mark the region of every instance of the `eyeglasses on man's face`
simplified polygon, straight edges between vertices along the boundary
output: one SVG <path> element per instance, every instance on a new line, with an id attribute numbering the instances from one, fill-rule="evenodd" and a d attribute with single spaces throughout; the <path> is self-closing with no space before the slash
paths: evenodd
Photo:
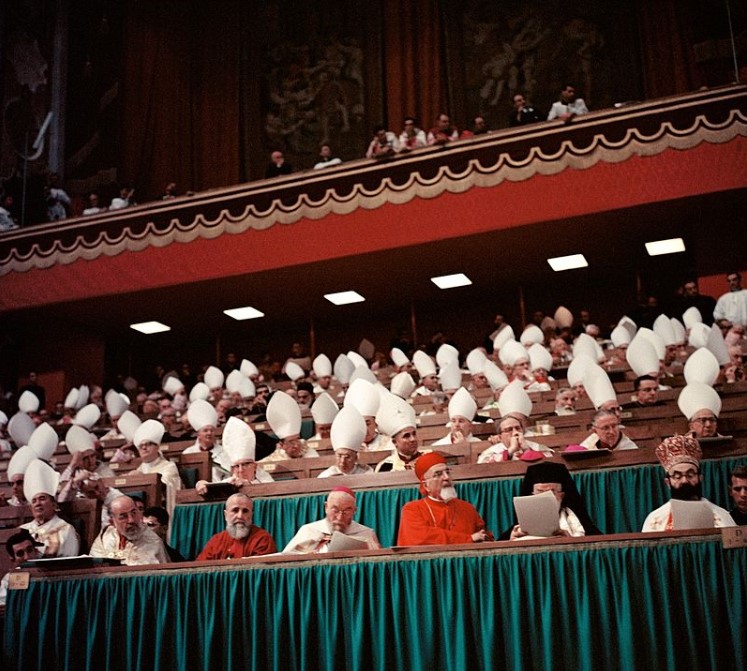
<path id="1" fill-rule="evenodd" d="M 692 469 L 685 472 L 674 471 L 667 476 L 672 481 L 677 482 L 681 481 L 685 479 L 689 481 L 695 481 L 699 476 L 699 471 L 697 471 Z"/>

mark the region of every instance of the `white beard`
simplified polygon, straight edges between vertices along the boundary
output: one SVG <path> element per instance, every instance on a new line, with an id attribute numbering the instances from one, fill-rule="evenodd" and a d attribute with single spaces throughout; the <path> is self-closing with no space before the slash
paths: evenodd
<path id="1" fill-rule="evenodd" d="M 574 409 L 562 407 L 557 407 L 559 408 L 556 408 L 556 415 L 559 416 L 567 416 L 576 414 Z"/>
<path id="2" fill-rule="evenodd" d="M 145 532 L 146 527 L 141 525 L 136 530 L 132 531 L 127 531 L 121 532 L 121 535 L 131 542 L 135 542 L 141 539 Z"/>
<path id="3" fill-rule="evenodd" d="M 250 532 L 249 526 L 240 522 L 235 524 L 227 524 L 226 530 L 231 537 L 237 540 L 242 540 L 248 536 Z"/>
<path id="4" fill-rule="evenodd" d="M 448 486 L 442 488 L 440 492 L 440 496 L 441 500 L 447 503 L 456 498 L 457 498 L 457 492 L 453 486 Z"/>

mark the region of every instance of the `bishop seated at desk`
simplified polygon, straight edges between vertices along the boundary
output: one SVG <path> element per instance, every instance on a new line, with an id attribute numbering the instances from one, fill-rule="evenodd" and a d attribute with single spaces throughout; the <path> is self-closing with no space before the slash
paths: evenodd
<path id="1" fill-rule="evenodd" d="M 722 402 L 717 392 L 708 384 L 698 381 L 689 382 L 680 392 L 677 401 L 679 409 L 688 420 L 690 432 L 696 439 L 707 438 L 715 438 L 719 437 L 718 428 L 718 419 L 722 406 Z"/>
<path id="2" fill-rule="evenodd" d="M 169 563 L 170 559 L 160 537 L 144 524 L 143 515 L 133 499 L 128 496 L 123 495 L 116 498 L 109 507 L 112 525 L 104 528 L 95 539 L 90 551 L 91 557 L 107 557 L 121 560 L 126 565 L 140 565 Z"/>
<path id="3" fill-rule="evenodd" d="M 712 526 L 716 528 L 737 526 L 727 511 L 702 497 L 702 477 L 700 466 L 702 451 L 696 437 L 676 435 L 664 440 L 656 449 L 656 454 L 665 472 L 665 482 L 670 492 L 671 500 L 649 514 L 643 524 L 642 532 L 668 531 L 675 528 L 672 512 L 671 499 L 682 501 L 701 501 L 712 511 Z"/>
<path id="4" fill-rule="evenodd" d="M 366 436 L 367 429 L 365 420 L 355 407 L 349 406 L 339 411 L 332 424 L 330 435 L 330 439 L 335 455 L 336 463 L 319 474 L 318 478 L 325 478 L 339 476 L 369 474 L 373 473 L 373 469 L 369 466 L 358 461 L 358 456 Z"/>
<path id="5" fill-rule="evenodd" d="M 378 424 L 386 435 L 390 436 L 394 447 L 390 455 L 378 463 L 375 468 L 376 472 L 404 471 L 413 469 L 419 458 L 429 450 L 420 451 L 416 428 L 417 422 L 415 411 L 411 405 L 401 398 L 390 393 L 383 395 L 377 419 Z"/>
<path id="6" fill-rule="evenodd" d="M 197 561 L 240 558 L 261 555 L 273 554 L 277 551 L 274 540 L 267 531 L 252 524 L 252 499 L 244 493 L 235 493 L 226 500 L 224 515 L 226 522 L 226 529 L 212 537 L 197 557 Z"/>
<path id="7" fill-rule="evenodd" d="M 21 525 L 22 529 L 27 529 L 35 540 L 43 544 L 42 554 L 46 558 L 76 556 L 79 551 L 79 537 L 72 525 L 58 517 L 56 513 L 57 505 L 55 498 L 59 482 L 59 474 L 45 462 L 35 458 L 27 467 L 24 474 L 24 492 L 26 499 L 30 501 L 33 518 L 31 522 Z"/>
<path id="8" fill-rule="evenodd" d="M 451 398 L 448 404 L 449 432 L 443 437 L 433 443 L 434 446 L 449 445 L 464 442 L 479 442 L 480 439 L 472 434 L 472 422 L 477 410 L 477 404 L 466 388 L 460 387 Z"/>
<path id="9" fill-rule="evenodd" d="M 558 501 L 558 525 L 554 535 L 576 537 L 601 534 L 588 513 L 584 502 L 570 474 L 564 464 L 552 462 L 542 462 L 528 467 L 520 488 L 520 497 L 538 495 L 551 491 Z M 516 523 L 512 528 L 502 534 L 500 540 L 509 540 L 530 539 L 529 534 Z"/>
<path id="10" fill-rule="evenodd" d="M 255 460 L 256 444 L 256 436 L 253 430 L 242 420 L 236 417 L 230 417 L 225 425 L 222 437 L 224 452 L 230 464 L 231 475 L 220 481 L 231 484 L 238 488 L 251 484 L 269 483 L 274 481 L 271 475 L 257 465 Z M 196 484 L 196 493 L 204 496 L 208 490 L 208 482 L 200 479 Z"/>
<path id="11" fill-rule="evenodd" d="M 408 503 L 402 508 L 397 544 L 401 546 L 475 543 L 494 540 L 492 534 L 486 530 L 485 523 L 471 504 L 458 498 L 450 477 L 450 471 L 443 456 L 437 453 L 429 453 L 420 457 L 416 463 L 414 469 L 420 483 L 420 491 L 425 497 Z"/>
<path id="12" fill-rule="evenodd" d="M 356 501 L 354 492 L 346 487 L 339 486 L 332 489 L 325 503 L 325 519 L 303 525 L 283 550 L 284 554 L 324 553 L 330 551 L 330 543 L 335 532 L 365 543 L 368 549 L 377 549 L 381 547 L 380 543 L 374 530 L 357 522 L 353 518 L 356 511 Z"/>
<path id="13" fill-rule="evenodd" d="M 282 391 L 275 391 L 268 404 L 266 415 L 268 424 L 279 440 L 274 452 L 260 460 L 259 464 L 298 458 L 307 458 L 319 456 L 317 451 L 309 446 L 301 437 L 302 419 L 302 414 L 298 403 L 286 393 Z"/>

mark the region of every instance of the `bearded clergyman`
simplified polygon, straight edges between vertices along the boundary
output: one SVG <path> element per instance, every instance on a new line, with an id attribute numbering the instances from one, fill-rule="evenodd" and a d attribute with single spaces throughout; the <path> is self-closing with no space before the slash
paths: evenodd
<path id="1" fill-rule="evenodd" d="M 166 563 L 170 561 L 162 540 L 143 523 L 143 516 L 133 499 L 128 496 L 122 495 L 115 498 L 109 506 L 111 525 L 104 528 L 93 543 L 89 554 L 94 557 L 107 557 L 121 560 L 124 565 L 140 565 Z"/>
<path id="2" fill-rule="evenodd" d="M 197 561 L 240 558 L 261 555 L 273 554 L 277 551 L 274 540 L 267 531 L 251 523 L 253 509 L 251 498 L 243 493 L 235 493 L 226 500 L 224 515 L 226 522 L 226 529 L 212 537 L 198 556 Z"/>

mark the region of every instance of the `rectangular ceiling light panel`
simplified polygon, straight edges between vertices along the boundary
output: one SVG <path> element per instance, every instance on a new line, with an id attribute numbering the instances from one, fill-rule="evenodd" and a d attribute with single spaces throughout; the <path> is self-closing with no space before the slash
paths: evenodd
<path id="1" fill-rule="evenodd" d="M 685 245 L 682 238 L 672 238 L 674 239 L 669 239 L 650 242 L 645 243 L 646 250 L 650 256 L 664 255 L 667 254 L 683 252 L 685 251 Z"/>
<path id="2" fill-rule="evenodd" d="M 550 258 L 547 260 L 552 269 L 557 272 L 567 270 L 588 267 L 588 263 L 583 254 L 575 254 L 566 256 Z"/>
<path id="3" fill-rule="evenodd" d="M 365 301 L 365 298 L 356 291 L 344 291 L 323 295 L 326 299 L 336 305 L 343 305 Z"/>
<path id="4" fill-rule="evenodd" d="M 162 332 L 171 331 L 170 327 L 157 321 L 150 321 L 139 323 L 131 324 L 130 328 L 145 334 L 153 334 Z"/>
<path id="5" fill-rule="evenodd" d="M 456 274 L 440 276 L 431 278 L 431 281 L 441 289 L 447 289 L 471 285 L 472 281 L 463 273 L 458 273 Z"/>
<path id="6" fill-rule="evenodd" d="M 224 310 L 224 314 L 236 320 L 245 320 L 259 318 L 265 316 L 264 313 L 251 306 L 247 306 L 243 307 Z"/>

